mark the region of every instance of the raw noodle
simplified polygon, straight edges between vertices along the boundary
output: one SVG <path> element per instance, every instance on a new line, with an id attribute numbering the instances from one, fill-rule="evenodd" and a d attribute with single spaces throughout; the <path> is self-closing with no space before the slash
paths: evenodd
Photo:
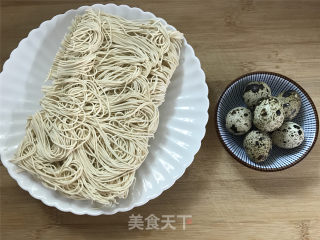
<path id="1" fill-rule="evenodd" d="M 44 96 L 40 103 L 42 108 L 27 120 L 26 134 L 13 160 L 18 166 L 34 175 L 46 186 L 64 193 L 67 197 L 75 199 L 88 199 L 106 205 L 117 203 L 117 198 L 126 198 L 130 187 L 134 183 L 136 171 L 148 155 L 148 140 L 153 137 L 158 125 L 159 115 L 158 108 L 164 100 L 166 90 L 172 75 L 179 63 L 180 49 L 183 37 L 180 32 L 168 29 L 157 20 L 131 21 L 89 9 L 85 14 L 76 17 L 56 56 L 48 77 L 52 81 L 52 85 L 43 87 Z"/>

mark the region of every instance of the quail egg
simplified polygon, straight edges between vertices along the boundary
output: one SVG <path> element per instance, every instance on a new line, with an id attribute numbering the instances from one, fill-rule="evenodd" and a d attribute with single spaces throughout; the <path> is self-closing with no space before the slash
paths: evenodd
<path id="1" fill-rule="evenodd" d="M 246 85 L 243 95 L 243 99 L 247 106 L 252 109 L 258 102 L 261 98 L 265 98 L 270 96 L 271 94 L 271 90 L 269 86 L 265 83 L 264 82 L 260 82 L 254 81 L 255 82 L 251 82 Z"/>
<path id="2" fill-rule="evenodd" d="M 304 140 L 304 132 L 301 126 L 300 127 L 297 123 L 291 122 L 285 122 L 281 127 L 272 133 L 272 140 L 275 145 L 281 148 L 289 149 L 294 148 L 300 145 Z"/>
<path id="3" fill-rule="evenodd" d="M 275 130 L 281 126 L 284 120 L 284 111 L 280 101 L 276 98 L 274 97 L 269 97 L 259 101 L 259 103 L 256 107 L 254 111 L 254 115 L 253 122 L 256 127 L 262 131 L 271 132 Z"/>
<path id="4" fill-rule="evenodd" d="M 288 91 L 283 92 L 278 95 L 278 99 L 282 102 L 282 104 L 284 111 L 285 119 L 287 120 L 291 120 L 299 113 L 301 106 L 301 100 L 300 96 L 296 91 L 292 90 L 288 90 Z"/>
<path id="5" fill-rule="evenodd" d="M 256 162 L 261 162 L 265 160 L 266 160 L 269 155 L 269 153 L 272 148 L 272 141 L 269 135 L 268 134 L 257 130 L 254 130 L 249 133 L 246 136 L 244 140 L 244 148 L 248 157 L 253 161 Z"/>
<path id="6" fill-rule="evenodd" d="M 229 132 L 235 135 L 242 135 L 246 133 L 251 129 L 252 123 L 252 115 L 251 111 L 247 108 L 243 107 L 237 107 L 229 111 L 226 117 L 226 127 Z"/>

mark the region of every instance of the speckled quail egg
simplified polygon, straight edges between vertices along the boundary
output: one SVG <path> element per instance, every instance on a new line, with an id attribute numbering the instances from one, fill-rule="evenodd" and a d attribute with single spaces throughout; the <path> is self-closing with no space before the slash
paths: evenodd
<path id="1" fill-rule="evenodd" d="M 282 102 L 282 104 L 284 111 L 285 119 L 287 120 L 291 120 L 299 113 L 301 106 L 301 100 L 300 96 L 296 91 L 292 90 L 288 90 L 283 92 L 278 95 L 278 99 Z"/>
<path id="2" fill-rule="evenodd" d="M 284 111 L 281 103 L 277 98 L 273 97 L 269 97 L 259 101 L 259 103 L 256 107 L 254 111 L 254 115 L 253 122 L 256 127 L 262 131 L 271 132 L 275 130 L 281 126 L 284 120 Z"/>
<path id="3" fill-rule="evenodd" d="M 242 135 L 246 133 L 251 129 L 252 123 L 252 115 L 251 111 L 247 108 L 243 107 L 237 107 L 229 111 L 226 117 L 226 127 L 229 132 L 235 135 Z"/>
<path id="4" fill-rule="evenodd" d="M 269 135 L 268 134 L 257 130 L 254 130 L 249 133 L 245 137 L 243 145 L 247 155 L 252 161 L 257 162 L 261 162 L 265 160 L 266 160 L 269 155 L 269 153 L 272 148 L 272 141 Z"/>
<path id="5" fill-rule="evenodd" d="M 243 95 L 243 99 L 247 106 L 252 109 L 258 102 L 261 98 L 265 98 L 270 96 L 271 94 L 271 90 L 269 86 L 265 83 L 264 82 L 260 82 L 254 81 L 255 82 L 251 82 L 246 85 Z"/>
<path id="6" fill-rule="evenodd" d="M 291 122 L 285 122 L 281 127 L 272 133 L 272 140 L 275 145 L 281 148 L 289 149 L 294 148 L 300 145 L 304 140 L 304 132 L 301 126 L 300 127 L 297 123 Z"/>

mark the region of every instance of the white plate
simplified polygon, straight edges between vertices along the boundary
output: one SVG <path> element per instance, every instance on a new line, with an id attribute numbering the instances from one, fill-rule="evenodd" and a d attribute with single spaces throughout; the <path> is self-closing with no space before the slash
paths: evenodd
<path id="1" fill-rule="evenodd" d="M 126 211 L 141 205 L 158 196 L 165 190 L 172 186 L 177 179 L 181 177 L 186 169 L 191 163 L 200 146 L 205 133 L 205 128 L 208 118 L 208 90 L 205 80 L 205 75 L 201 68 L 200 63 L 191 46 L 184 40 L 181 57 L 180 64 L 171 80 L 166 96 L 165 102 L 160 108 L 160 124 L 154 139 L 150 141 L 150 152 L 147 158 L 136 174 L 136 183 L 130 190 L 128 198 L 120 201 L 118 205 L 111 207 L 98 207 L 89 201 L 73 200 L 66 198 L 58 192 L 47 188 L 27 173 L 17 173 L 17 167 L 9 161 L 12 157 L 24 135 L 27 117 L 39 110 L 39 101 L 42 97 L 41 88 L 53 61 L 54 57 L 67 30 L 75 16 L 84 12 L 89 6 L 83 6 L 76 10 L 71 10 L 42 23 L 39 28 L 31 31 L 27 38 L 23 39 L 11 54 L 9 60 L 5 62 L 0 78 L 0 142 L 1 160 L 11 176 L 17 181 L 21 188 L 27 191 L 35 198 L 39 199 L 46 205 L 55 207 L 62 211 L 78 214 L 87 214 L 91 215 L 110 214 Z M 121 16 L 128 19 L 145 19 L 156 18 L 152 13 L 143 11 L 137 8 L 131 8 L 125 5 L 118 6 L 113 4 L 102 5 L 97 4 L 90 7 L 115 15 Z M 167 24 L 162 18 L 163 23 Z"/>

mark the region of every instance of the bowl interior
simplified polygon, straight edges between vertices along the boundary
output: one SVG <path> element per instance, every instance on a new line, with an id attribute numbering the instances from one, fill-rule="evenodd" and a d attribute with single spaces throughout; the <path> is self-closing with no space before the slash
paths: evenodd
<path id="1" fill-rule="evenodd" d="M 312 101 L 305 91 L 296 83 L 285 77 L 277 74 L 260 72 L 262 73 L 256 73 L 248 74 L 238 79 L 229 85 L 220 98 L 217 108 L 217 124 L 218 132 L 224 145 L 234 158 L 248 166 L 258 170 L 273 171 L 287 168 L 293 165 L 302 159 L 310 150 L 315 142 L 318 131 L 318 120 L 316 110 Z M 247 83 L 252 81 L 262 81 L 266 83 L 270 86 L 273 96 L 277 96 L 280 92 L 288 90 L 295 90 L 300 94 L 302 102 L 300 113 L 291 121 L 298 123 L 304 130 L 305 136 L 305 140 L 299 147 L 292 149 L 283 149 L 273 146 L 273 147 L 267 160 L 261 163 L 255 163 L 248 158 L 244 150 L 243 145 L 244 136 L 235 136 L 228 132 L 225 126 L 225 119 L 228 112 L 232 109 L 239 106 L 246 106 L 242 98 L 243 91 Z"/>

